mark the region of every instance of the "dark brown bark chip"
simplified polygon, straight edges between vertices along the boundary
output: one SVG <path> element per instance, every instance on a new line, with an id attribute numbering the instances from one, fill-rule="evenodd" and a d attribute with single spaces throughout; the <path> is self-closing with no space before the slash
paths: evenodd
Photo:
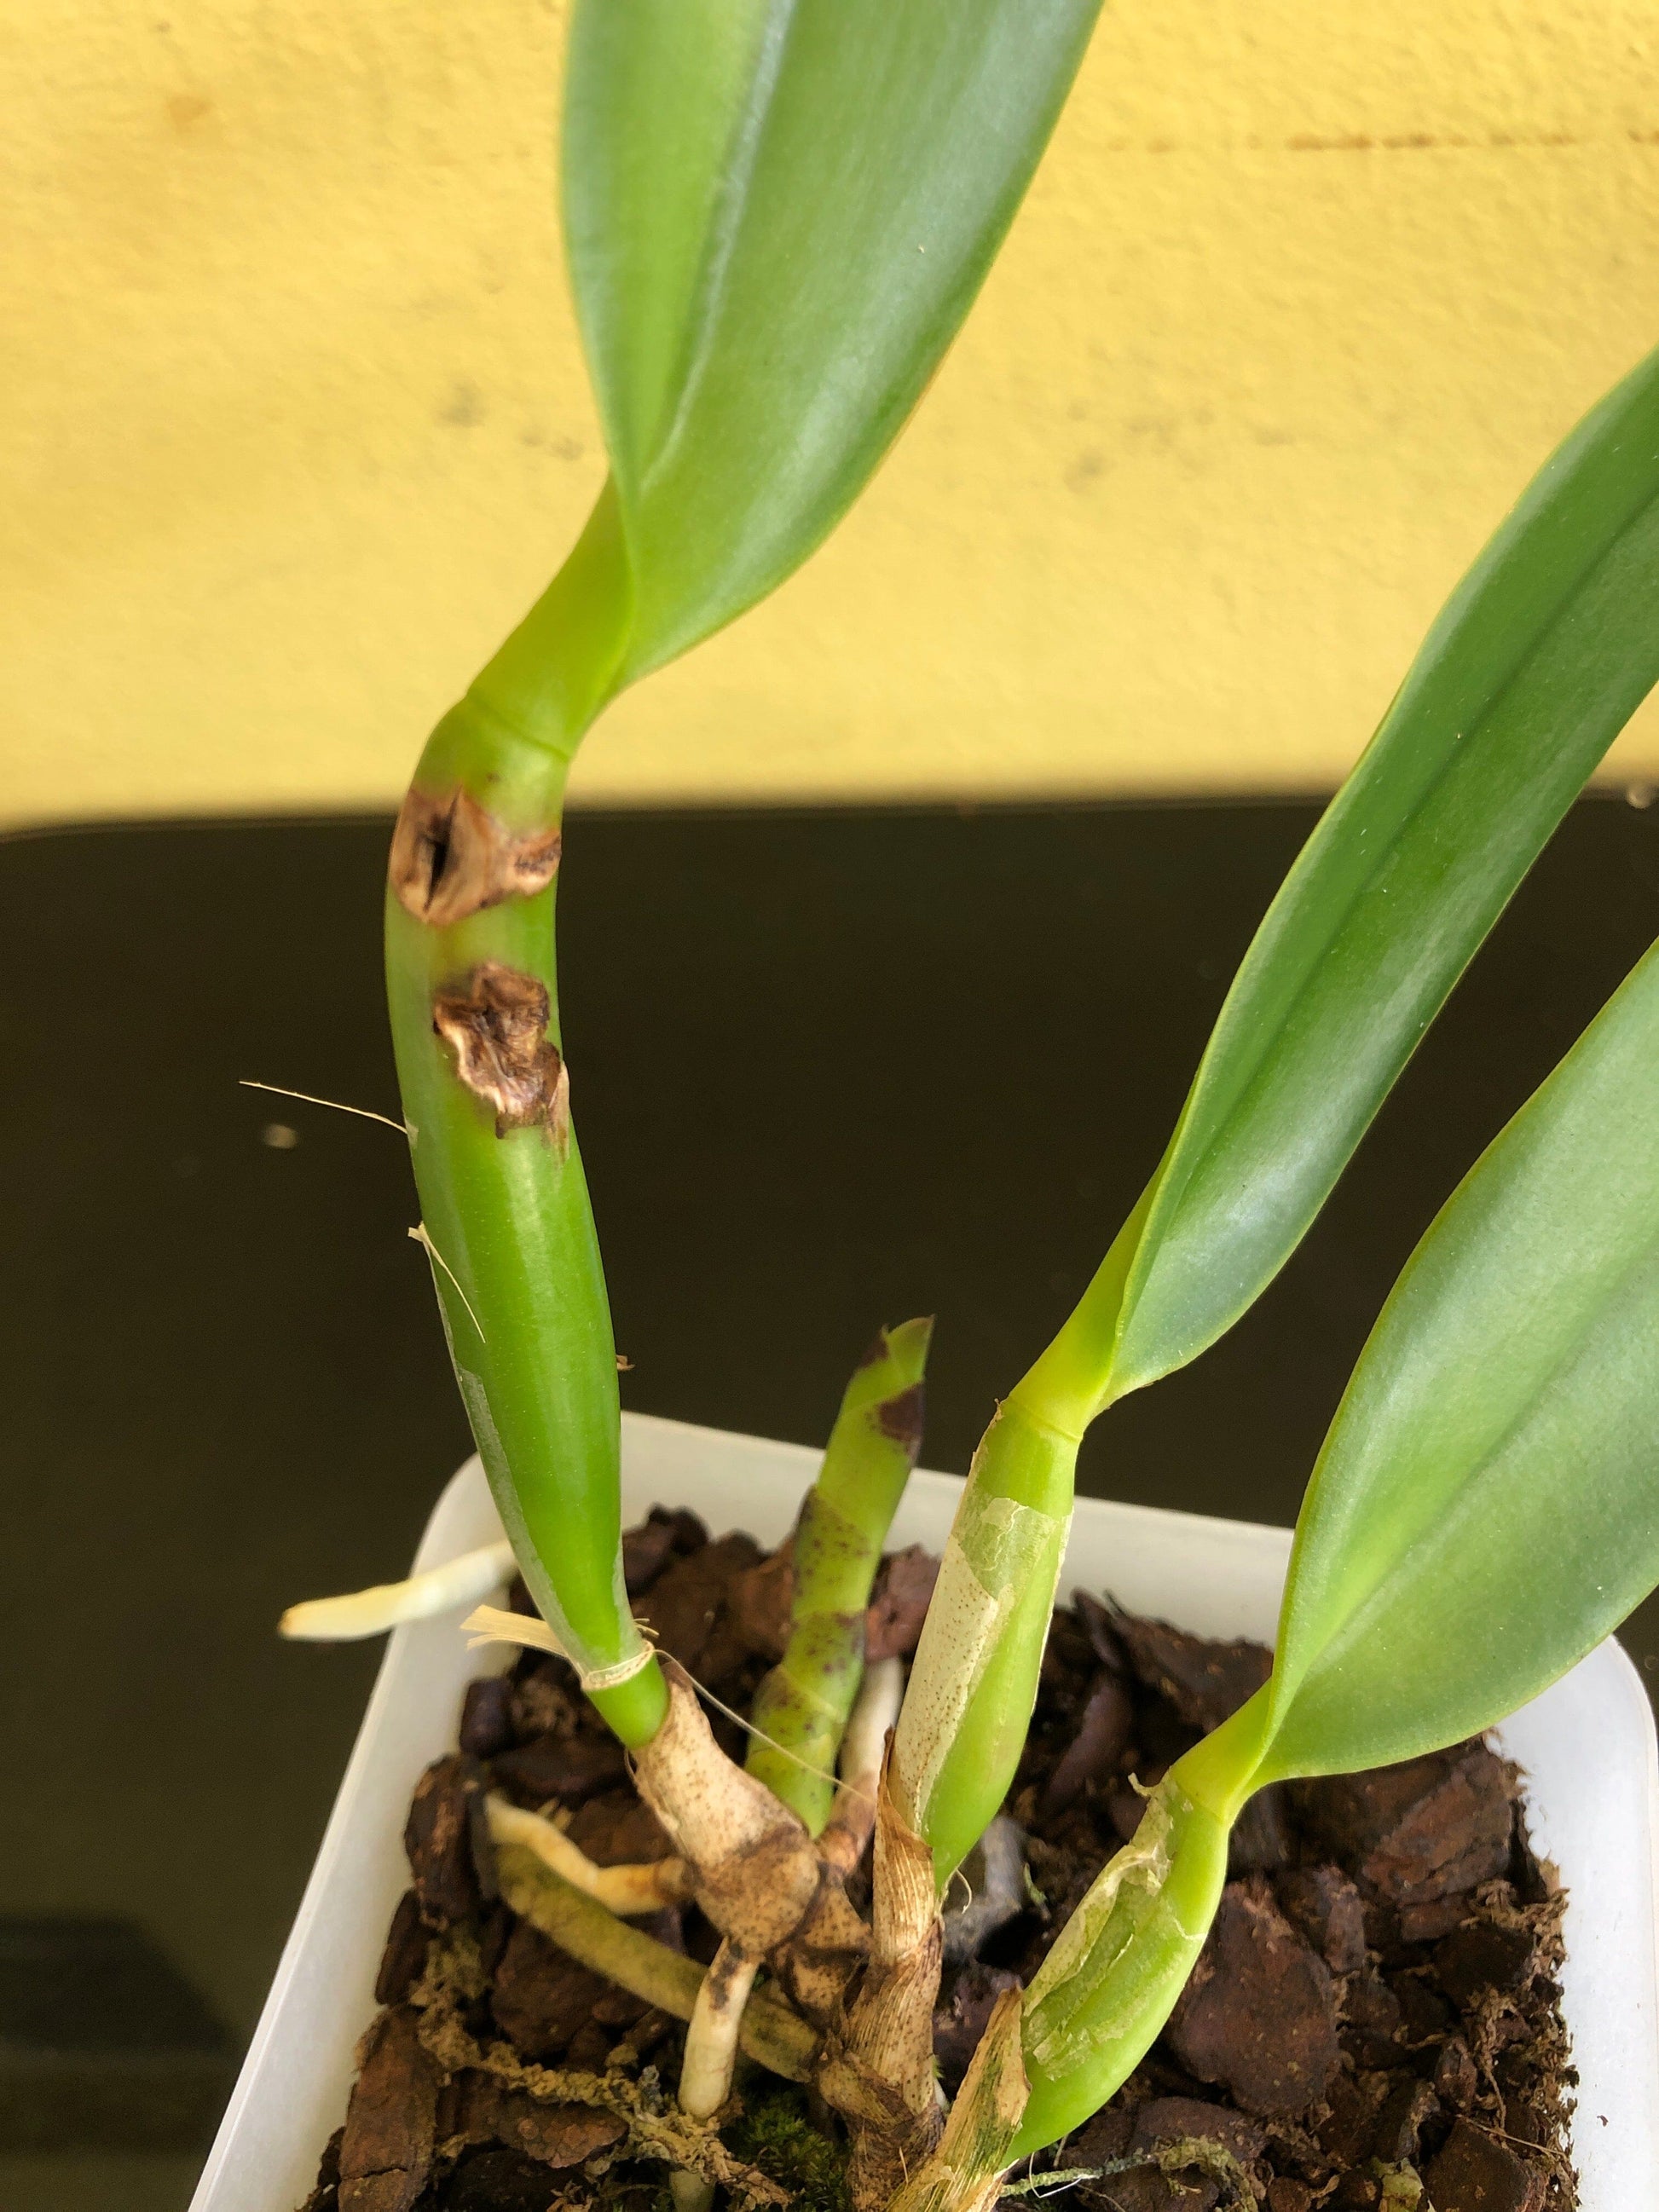
<path id="1" fill-rule="evenodd" d="M 1365 1946 L 1363 1906 L 1357 1887 L 1340 1869 L 1331 1864 L 1285 1869 L 1274 1885 L 1281 1907 L 1322 1958 L 1334 1975 L 1349 1975 L 1358 1971 L 1364 1963 Z"/>
<path id="2" fill-rule="evenodd" d="M 774 1664 L 782 1659 L 789 1639 L 795 1583 L 792 1544 L 787 1541 L 776 1551 L 732 1577 L 729 1613 L 735 1632 L 750 1652 Z"/>
<path id="3" fill-rule="evenodd" d="M 626 2136 L 626 2124 L 614 2116 L 581 2104 L 546 2104 L 520 2090 L 509 2089 L 488 2075 L 474 2072 L 464 2074 L 455 2086 L 459 2093 L 453 2111 L 443 2116 L 450 2132 L 481 2143 L 495 2142 L 555 2169 L 578 2165 Z"/>
<path id="4" fill-rule="evenodd" d="M 1113 1778 L 1133 1729 L 1134 1711 L 1129 1692 L 1119 1676 L 1103 1668 L 1094 1681 L 1072 1740 L 1050 1775 L 1042 1797 L 1040 1816 L 1049 1820 L 1069 1808 L 1090 1785 L 1103 1786 Z"/>
<path id="5" fill-rule="evenodd" d="M 1091 2203 L 1101 2212 L 1212 2212 L 1219 2192 L 1215 2183 L 1197 2175 L 1165 2176 L 1152 2164 L 1120 2172 L 1091 2185 L 1089 2193 Z"/>
<path id="6" fill-rule="evenodd" d="M 515 1925 L 495 1973 L 490 2006 L 499 2028 L 526 2057 L 545 2063 L 563 2055 L 611 1987 L 603 1978 L 578 1965 L 526 1921 Z"/>
<path id="7" fill-rule="evenodd" d="M 933 2043 L 935 2057 L 946 2087 L 953 2094 L 979 2045 L 996 2001 L 1006 1990 L 1020 1987 L 1019 1977 L 1011 1971 L 974 1961 L 962 1969 L 944 1995 L 933 2014 Z"/>
<path id="8" fill-rule="evenodd" d="M 564 1661 L 550 1655 L 526 1656 L 512 1678 L 511 1711 L 514 1741 L 521 1746 L 550 1734 L 568 1736 L 599 1733 L 586 1726 L 590 1710 L 581 1697 L 574 1672 Z"/>
<path id="9" fill-rule="evenodd" d="M 1080 1589 L 1073 1594 L 1073 1609 L 1095 1655 L 1101 1663 L 1126 1676 L 1132 1673 L 1128 1655 L 1114 1625 L 1119 1610 Z"/>
<path id="10" fill-rule="evenodd" d="M 1432 1969 L 1395 1972 L 1389 1982 L 1398 2001 L 1401 2015 L 1400 2039 L 1407 2055 L 1425 2050 L 1431 2044 L 1437 2045 L 1457 2024 L 1455 2010 L 1431 1984 Z"/>
<path id="11" fill-rule="evenodd" d="M 483 1800 L 488 1784 L 480 1762 L 464 1753 L 449 1755 L 430 1765 L 416 1787 L 404 1832 L 404 1843 L 421 1911 L 429 1923 L 444 1925 L 464 1918 L 493 1892 L 493 1868 Z"/>
<path id="12" fill-rule="evenodd" d="M 479 1677 L 469 1685 L 465 1698 L 459 1730 L 461 1751 L 486 1760 L 507 1749 L 514 1741 L 514 1686 L 507 1675 Z"/>
<path id="13" fill-rule="evenodd" d="M 1430 2163 L 1423 2178 L 1435 2212 L 1542 2212 L 1547 2183 L 1542 2168 L 1529 2167 L 1515 2152 L 1465 2118 L 1457 2118 L 1444 2144 Z"/>
<path id="14" fill-rule="evenodd" d="M 866 1620 L 866 1658 L 868 1664 L 890 1657 L 908 1658 L 914 1655 L 939 1572 L 939 1557 L 918 1544 L 884 1558 L 877 1574 Z"/>
<path id="15" fill-rule="evenodd" d="M 1332 2164 L 1340 2169 L 1356 2165 L 1366 2156 L 1389 2087 L 1388 2077 L 1371 2072 L 1361 2076 L 1342 2072 L 1333 2080 L 1327 2091 L 1328 2111 L 1316 2127 L 1317 2140 Z"/>
<path id="16" fill-rule="evenodd" d="M 1395 2083 L 1381 2109 L 1370 2141 L 1370 2154 L 1386 2165 L 1418 2164 L 1421 2152 L 1423 2130 L 1439 2115 L 1439 2102 L 1433 2090 L 1426 2082 L 1409 2076 L 1400 2076 Z"/>
<path id="17" fill-rule="evenodd" d="M 301 2209 L 299 2212 L 337 2212 L 341 2148 L 344 2131 L 343 2127 L 336 2130 L 325 2146 L 319 2162 L 317 2182 Z"/>
<path id="18" fill-rule="evenodd" d="M 1455 2004 L 1468 2010 L 1486 1990 L 1507 1996 L 1523 1989 L 1533 1976 L 1536 1957 L 1535 1938 L 1528 1927 L 1501 1925 L 1489 1921 L 1476 1921 L 1455 1931 L 1435 1947 L 1434 1963 L 1442 1987 Z"/>
<path id="19" fill-rule="evenodd" d="M 426 1966 L 432 1932 L 422 1917 L 417 1893 L 412 1889 L 404 1893 L 395 1911 L 374 1985 L 375 2002 L 384 2006 L 402 2003 Z"/>
<path id="20" fill-rule="evenodd" d="M 1475 1910 L 1473 1899 L 1467 1893 L 1456 1893 L 1448 1897 L 1401 1907 L 1397 1916 L 1400 1940 L 1407 1944 L 1432 1943 L 1445 1936 L 1474 1915 Z"/>
<path id="21" fill-rule="evenodd" d="M 592 1861 L 600 1866 L 653 1863 L 672 1854 L 672 1841 L 648 1807 L 628 1787 L 604 1792 L 587 1800 L 574 1813 L 566 1830 L 571 1839 Z"/>
<path id="22" fill-rule="evenodd" d="M 1401 2044 L 1403 2016 L 1399 1997 L 1380 1974 L 1367 1972 L 1353 1978 L 1346 1990 L 1341 2039 L 1358 2066 L 1384 2069 L 1401 2063 L 1405 2055 Z"/>
<path id="23" fill-rule="evenodd" d="M 381 2013 L 363 2041 L 361 2069 L 349 2101 L 340 2151 L 339 2212 L 409 2212 L 423 2188 L 431 2169 L 440 2080 L 437 2068 L 419 2041 L 417 2014 L 401 2006 Z"/>
<path id="24" fill-rule="evenodd" d="M 1285 1794 L 1281 1785 L 1270 1785 L 1261 1790 L 1248 1800 L 1229 1839 L 1229 1873 L 1235 1878 L 1254 1872 L 1270 1873 L 1288 1865 L 1295 1850 L 1288 1818 Z"/>
<path id="25" fill-rule="evenodd" d="M 625 1777 L 625 1755 L 615 1738 L 599 1739 L 586 1735 L 562 1735 L 549 1732 L 492 1761 L 495 1780 L 519 1800 L 535 1808 L 554 1798 L 564 1805 L 576 1806 L 600 1792 L 613 1789 Z"/>
<path id="26" fill-rule="evenodd" d="M 1266 2200 L 1268 2212 L 1310 2212 L 1316 2201 L 1314 2190 L 1309 2184 L 1293 2177 L 1280 2175 L 1273 2178 L 1268 2185 Z"/>
<path id="27" fill-rule="evenodd" d="M 1109 1620 L 1139 1680 L 1167 1700 L 1184 1723 L 1207 1731 L 1226 1719 L 1266 1682 L 1271 1668 L 1271 1654 L 1261 1644 L 1242 1639 L 1215 1641 L 1193 1636 L 1160 1621 L 1139 1619 L 1112 1608 Z"/>
<path id="28" fill-rule="evenodd" d="M 460 2160 L 449 2178 L 437 2203 L 443 2212 L 548 2212 L 556 2197 L 546 2166 L 515 2149 L 491 2147 L 471 2152 Z"/>
<path id="29" fill-rule="evenodd" d="M 672 1510 L 653 1506 L 645 1522 L 623 1532 L 622 1541 L 624 1584 L 630 1599 L 642 1595 L 674 1558 L 688 1556 L 708 1543 L 708 1530 L 699 1516 L 687 1510 Z"/>
<path id="30" fill-rule="evenodd" d="M 1113 1839 L 1113 1844 L 1132 1841 L 1146 1810 L 1146 1796 L 1126 1778 L 1113 1785 L 1105 1795 L 1104 1809 Z"/>
<path id="31" fill-rule="evenodd" d="M 1510 1769 L 1478 1741 L 1400 1765 L 1301 1785 L 1298 1795 L 1304 1822 L 1338 1856 L 1357 1860 L 1358 1879 L 1396 1906 L 1418 1905 L 1445 1899 L 1504 1873 L 1510 1863 L 1514 1823 L 1514 1781 Z"/>
<path id="32" fill-rule="evenodd" d="M 1190 2098 L 1168 2097 L 1152 2100 L 1139 2107 L 1135 2115 L 1129 2142 L 1129 2150 L 1146 2149 L 1173 2142 L 1197 2139 L 1216 2142 L 1242 2165 L 1248 2166 L 1261 2156 L 1267 2143 L 1267 2131 L 1260 2124 L 1227 2108 Z"/>
<path id="33" fill-rule="evenodd" d="M 1479 2075 L 1468 2048 L 1461 2037 L 1448 2037 L 1437 2057 L 1432 2079 L 1433 2086 L 1441 2100 L 1456 2110 L 1467 2112 L 1475 2101 L 1480 2087 Z"/>
<path id="34" fill-rule="evenodd" d="M 635 1609 L 660 1649 L 702 1683 L 713 1687 L 747 1656 L 749 1649 L 732 1621 L 730 1603 L 733 1582 L 763 1557 L 758 1547 L 745 1535 L 728 1534 L 670 1563 Z"/>
<path id="35" fill-rule="evenodd" d="M 1165 2033 L 1180 2061 L 1200 2081 L 1223 2083 L 1243 2112 L 1258 2117 L 1298 2118 L 1321 2101 L 1340 2061 L 1334 1983 L 1328 1969 L 1279 1910 L 1261 1876 L 1227 1885 L 1209 1939 Z"/>

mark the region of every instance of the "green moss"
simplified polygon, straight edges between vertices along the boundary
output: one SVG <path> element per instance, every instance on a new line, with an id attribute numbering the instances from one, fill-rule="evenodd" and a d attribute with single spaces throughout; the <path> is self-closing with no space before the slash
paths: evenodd
<path id="1" fill-rule="evenodd" d="M 721 2132 L 731 2150 L 788 2190 L 798 2212 L 849 2212 L 845 2148 L 809 2118 L 806 2094 L 797 2086 L 779 2084 L 758 2087 L 746 2096 L 744 2112 Z"/>

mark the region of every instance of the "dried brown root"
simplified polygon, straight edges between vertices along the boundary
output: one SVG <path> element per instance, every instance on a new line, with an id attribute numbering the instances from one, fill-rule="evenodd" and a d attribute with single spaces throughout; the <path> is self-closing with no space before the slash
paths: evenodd
<path id="1" fill-rule="evenodd" d="M 495 961 L 484 961 L 434 1000 L 433 1028 L 456 1054 L 456 1073 L 461 1084 L 494 1112 L 496 1136 L 540 1127 L 556 1147 L 568 1142 L 568 1074 L 557 1047 L 546 1034 L 551 1012 L 550 991 L 540 979 Z"/>
<path id="2" fill-rule="evenodd" d="M 690 1898 L 693 1881 L 683 1860 L 672 1856 L 652 1863 L 602 1867 L 592 1861 L 551 1820 L 515 1806 L 496 1793 L 485 1801 L 489 1832 L 496 1845 L 517 1844 L 530 1851 L 555 1873 L 620 1917 L 648 1914 Z"/>
<path id="3" fill-rule="evenodd" d="M 674 2170 L 689 2172 L 709 2187 L 725 2187 L 744 2205 L 780 2207 L 788 2203 L 787 2193 L 757 2170 L 736 2158 L 720 2141 L 711 2121 L 666 2106 L 653 2084 L 612 2068 L 603 2074 L 544 2067 L 523 2060 L 505 2042 L 480 2043 L 465 2027 L 461 2013 L 483 1991 L 483 1978 L 475 1942 L 454 1931 L 434 1949 L 410 2001 L 420 2012 L 419 2041 L 445 2075 L 477 2069 L 541 2102 L 586 2105 L 621 2119 L 629 2130 L 623 2154 L 662 2161 Z"/>
<path id="4" fill-rule="evenodd" d="M 415 919 L 438 928 L 449 927 L 490 905 L 540 892 L 553 880 L 560 860 L 561 837 L 556 827 L 515 835 L 463 788 L 456 787 L 440 793 L 413 788 L 405 796 L 394 830 L 389 861 L 389 884 L 400 902 Z"/>
<path id="5" fill-rule="evenodd" d="M 803 1823 L 763 1784 L 731 1761 L 717 1745 L 687 1676 L 669 1665 L 670 1712 L 654 1737 L 636 1755 L 637 1785 L 692 1874 L 696 1902 L 715 1927 L 750 1957 L 763 1959 L 793 1936 L 818 1893 L 821 1872 L 817 1852 Z"/>
<path id="6" fill-rule="evenodd" d="M 706 1969 L 617 1917 L 594 1899 L 574 1887 L 521 1845 L 508 1844 L 498 1851 L 497 1869 L 501 1893 L 513 1911 L 529 1921 L 574 1959 L 641 1999 L 681 2021 L 690 2021 Z M 738 2043 L 745 2056 L 783 2078 L 804 2083 L 811 2079 L 820 2039 L 811 2026 L 770 1991 L 761 1991 L 743 2009 Z"/>
<path id="7" fill-rule="evenodd" d="M 817 2076 L 821 2094 L 847 2120 L 852 2140 L 848 2183 L 856 2212 L 883 2212 L 908 2176 L 924 2166 L 939 2138 L 940 2118 L 933 2061 L 933 2017 L 939 1990 L 942 1948 L 931 1850 L 902 1820 L 892 1799 L 889 1766 L 884 1766 L 878 1788 L 870 1960 L 861 1986 L 838 2033 L 827 2039 Z"/>

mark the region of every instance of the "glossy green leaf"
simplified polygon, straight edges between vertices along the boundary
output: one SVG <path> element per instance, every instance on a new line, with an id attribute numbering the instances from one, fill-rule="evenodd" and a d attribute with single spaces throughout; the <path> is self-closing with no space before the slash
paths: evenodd
<path id="1" fill-rule="evenodd" d="M 1267 1772 L 1319 1773 L 1398 1759 L 1454 1741 L 1492 1724 L 1550 1683 L 1612 1630 L 1659 1578 L 1659 947 L 1647 956 L 1563 1062 L 1478 1162 L 1425 1237 L 1377 1322 L 1323 1449 L 1300 1519 L 1282 1616 L 1273 1687 Z"/>
<path id="2" fill-rule="evenodd" d="M 655 666 L 740 612 L 797 567 L 847 507 L 896 435 L 965 313 L 1030 179 L 1085 45 L 1099 0 L 579 0 L 571 33 L 564 134 L 564 205 L 572 277 L 635 570 L 634 631 L 623 675 Z"/>
<path id="3" fill-rule="evenodd" d="M 1272 1279 L 1305 1232 L 1419 1040 L 1584 781 L 1659 676 L 1659 355 L 1647 360 L 1595 408 L 1546 465 L 1437 619 L 1372 743 L 1316 830 L 1264 919 L 1229 994 L 1164 1163 L 1080 1308 L 1032 1378 L 1034 1401 L 1090 1412 L 1191 1359 L 1224 1331 Z"/>

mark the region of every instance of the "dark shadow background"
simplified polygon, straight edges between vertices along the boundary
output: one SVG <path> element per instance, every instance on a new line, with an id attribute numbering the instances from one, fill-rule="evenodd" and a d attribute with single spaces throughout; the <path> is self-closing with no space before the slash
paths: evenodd
<path id="1" fill-rule="evenodd" d="M 246 1075 L 395 1113 L 380 989 L 379 921 L 386 823 L 143 828 L 38 836 L 0 847 L 0 1159 L 4 1161 L 4 1714 L 13 1773 L 0 1835 L 0 1910 L 113 1910 L 148 1928 L 239 2033 L 250 2028 L 314 1849 L 379 1651 L 280 1647 L 271 1627 L 286 1601 L 401 1572 L 439 1486 L 470 1447 L 447 1366 L 400 1139 L 371 1123 L 237 1088 Z M 633 1407 L 811 1443 L 823 1437 L 848 1368 L 878 1322 L 937 1313 L 927 1463 L 961 1471 L 993 1406 L 1066 1310 L 1156 1160 L 1234 964 L 1317 811 L 1307 805 L 573 817 L 561 891 L 566 1036 Z M 1397 1267 L 1473 1156 L 1546 1073 L 1659 928 L 1659 813 L 1592 799 L 1576 809 L 1437 1024 L 1309 1240 L 1255 1310 L 1194 1368 L 1114 1411 L 1086 1448 L 1085 1484 L 1096 1493 L 1287 1522 L 1346 1373 Z M 1650 1670 L 1659 1662 L 1659 1607 L 1626 1632 Z"/>

